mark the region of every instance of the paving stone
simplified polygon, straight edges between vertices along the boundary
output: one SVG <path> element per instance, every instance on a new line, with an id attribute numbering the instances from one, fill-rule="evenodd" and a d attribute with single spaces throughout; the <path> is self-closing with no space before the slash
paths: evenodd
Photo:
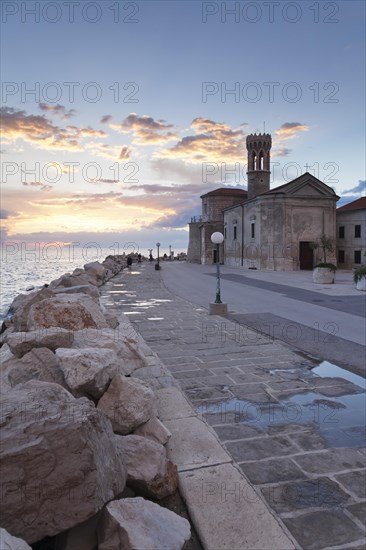
<path id="1" fill-rule="evenodd" d="M 201 377 L 207 377 L 207 371 L 205 371 L 201 369 L 196 369 L 198 370 L 191 370 L 174 372 L 172 373 L 174 377 L 178 380 L 182 380 L 183 379 Z"/>
<path id="2" fill-rule="evenodd" d="M 259 385 L 264 382 L 263 381 L 265 377 L 264 376 L 260 376 L 251 372 L 248 372 L 244 374 L 237 374 L 233 373 L 232 376 L 230 373 L 230 376 L 237 385 L 241 384 L 258 383 Z"/>
<path id="3" fill-rule="evenodd" d="M 172 387 L 155 391 L 156 404 L 159 418 L 163 421 L 167 419 L 185 418 L 191 416 L 195 416 L 195 412 L 179 390 L 176 388 Z"/>
<path id="4" fill-rule="evenodd" d="M 180 474 L 180 491 L 188 504 L 190 516 L 193 520 L 204 547 L 210 550 L 241 550 L 245 548 L 252 550 L 287 550 L 295 548 L 292 542 L 282 528 L 269 511 L 262 500 L 236 468 L 231 464 L 224 464 L 186 472 Z"/>
<path id="5" fill-rule="evenodd" d="M 291 438 L 293 441 L 294 439 L 291 434 L 300 434 L 308 432 L 312 430 L 312 426 L 306 424 L 300 425 L 302 424 L 296 424 L 290 423 L 288 424 L 271 424 L 267 425 L 267 431 L 269 435 L 276 435 L 289 434 Z"/>
<path id="6" fill-rule="evenodd" d="M 352 505 L 347 507 L 347 510 L 351 512 L 354 516 L 366 526 L 366 501 L 364 501 Z"/>
<path id="7" fill-rule="evenodd" d="M 340 448 L 336 449 L 331 449 L 324 451 L 311 453 L 303 455 L 297 455 L 294 459 L 299 466 L 307 472 L 316 473 L 338 472 L 344 470 L 348 470 L 354 468 L 363 468 L 365 465 L 365 458 L 355 449 Z"/>
<path id="8" fill-rule="evenodd" d="M 250 390 L 250 385 L 239 385 L 237 386 L 230 386 L 230 389 L 235 396 L 239 399 L 244 401 L 256 403 L 277 403 L 278 401 L 274 397 L 269 394 L 263 389 L 258 392 Z"/>
<path id="9" fill-rule="evenodd" d="M 315 431 L 310 431 L 303 433 L 295 433 L 291 435 L 291 440 L 295 442 L 299 447 L 305 451 L 310 451 L 315 450 L 326 449 L 328 446 L 327 441 L 321 436 L 319 432 Z"/>
<path id="10" fill-rule="evenodd" d="M 188 418 L 180 418 L 175 420 L 165 421 L 164 424 L 172 435 L 166 446 L 169 459 L 178 466 L 178 471 L 184 471 L 220 463 L 231 462 L 231 458 L 205 423 L 197 417 L 192 417 Z"/>
<path id="11" fill-rule="evenodd" d="M 366 469 L 350 472 L 349 472 L 335 476 L 335 479 L 340 482 L 343 487 L 350 491 L 358 497 L 362 498 L 366 498 Z"/>
<path id="12" fill-rule="evenodd" d="M 318 387 L 316 391 L 322 395 L 331 397 L 335 397 L 340 396 L 362 393 L 365 391 L 361 388 L 353 384 L 351 384 L 344 386 L 336 386 Z"/>
<path id="13" fill-rule="evenodd" d="M 258 484 L 275 483 L 279 482 L 306 478 L 306 476 L 292 460 L 288 458 L 284 458 L 280 459 L 275 459 L 241 463 L 240 466 L 251 482 Z"/>
<path id="14" fill-rule="evenodd" d="M 272 390 L 277 391 L 289 390 L 296 389 L 294 390 L 301 389 L 306 389 L 309 391 L 310 387 L 308 383 L 304 381 L 300 380 L 286 380 L 282 381 L 277 381 L 267 382 L 268 385 Z"/>
<path id="15" fill-rule="evenodd" d="M 212 388 L 213 387 L 209 388 L 194 388 L 186 391 L 188 398 L 195 404 L 208 401 L 223 400 L 229 398 L 233 398 L 233 396 L 228 389 Z"/>
<path id="16" fill-rule="evenodd" d="M 251 425 L 245 424 L 230 424 L 223 426 L 216 426 L 214 429 L 221 441 L 231 441 L 256 437 L 263 437 L 264 433 L 262 428 Z"/>
<path id="17" fill-rule="evenodd" d="M 262 493 L 268 503 L 276 512 L 281 513 L 314 507 L 327 508 L 334 508 L 348 501 L 351 497 L 341 489 L 338 484 L 326 477 L 321 477 L 314 480 L 303 480 L 294 482 L 290 482 L 273 487 L 274 486 L 262 488 Z"/>
<path id="18" fill-rule="evenodd" d="M 297 452 L 297 448 L 292 444 L 290 440 L 285 437 L 271 437 L 266 437 L 249 440 L 251 442 L 244 440 L 245 441 L 230 442 L 226 444 L 226 446 L 230 453 L 237 462 L 241 462 L 249 460 L 258 460 L 275 456 L 280 456 L 292 454 Z"/>
<path id="19" fill-rule="evenodd" d="M 317 550 L 347 543 L 364 538 L 364 534 L 357 525 L 353 522 L 340 510 L 332 511 L 317 511 L 291 518 L 282 519 L 296 539 L 300 543 L 301 547 L 307 550 Z"/>

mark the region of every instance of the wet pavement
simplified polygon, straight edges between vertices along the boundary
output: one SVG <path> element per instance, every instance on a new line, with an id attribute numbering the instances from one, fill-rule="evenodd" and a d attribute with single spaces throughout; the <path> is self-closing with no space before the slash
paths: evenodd
<path id="1" fill-rule="evenodd" d="M 214 429 L 217 435 L 250 482 L 257 487 L 269 505 L 294 536 L 300 548 L 362 548 L 365 542 L 366 524 L 366 502 L 365 379 L 335 365 L 295 351 L 267 334 L 255 332 L 248 327 L 238 327 L 238 323 L 216 316 L 209 316 L 207 310 L 174 295 L 165 289 L 159 272 L 154 272 L 154 265 L 143 263 L 139 269 L 130 273 L 124 272 L 105 285 L 102 302 L 128 315 L 134 326 L 172 374 L 196 410 Z"/>

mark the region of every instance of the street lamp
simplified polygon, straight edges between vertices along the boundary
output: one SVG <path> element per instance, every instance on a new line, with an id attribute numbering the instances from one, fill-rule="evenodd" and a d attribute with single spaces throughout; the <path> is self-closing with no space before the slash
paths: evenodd
<path id="1" fill-rule="evenodd" d="M 169 258 L 170 262 L 172 258 L 171 255 L 171 249 L 172 245 L 169 245 Z"/>
<path id="2" fill-rule="evenodd" d="M 219 246 L 224 240 L 224 235 L 220 232 L 214 232 L 211 236 L 211 240 L 214 245 L 216 245 L 216 268 L 217 274 L 216 297 L 215 302 L 209 304 L 209 315 L 227 315 L 227 303 L 222 303 L 220 293 L 220 273 L 219 250 Z"/>
<path id="3" fill-rule="evenodd" d="M 159 254 L 160 242 L 158 242 L 156 243 L 157 249 L 157 264 L 155 266 L 155 270 L 160 270 L 160 266 L 159 259 L 160 261 Z"/>
<path id="4" fill-rule="evenodd" d="M 222 304 L 220 293 L 220 273 L 219 250 L 219 245 L 224 241 L 224 237 L 222 233 L 220 232 L 214 232 L 211 236 L 211 240 L 213 244 L 216 244 L 216 271 L 217 275 L 216 296 L 215 303 L 218 304 Z"/>

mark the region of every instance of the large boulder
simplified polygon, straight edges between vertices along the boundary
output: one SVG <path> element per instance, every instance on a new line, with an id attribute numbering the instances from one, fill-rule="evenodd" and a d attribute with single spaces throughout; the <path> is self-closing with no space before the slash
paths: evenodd
<path id="1" fill-rule="evenodd" d="M 118 374 L 129 375 L 136 370 L 146 366 L 145 358 L 139 353 L 139 349 L 131 345 L 129 341 L 124 339 L 117 326 L 116 330 L 109 328 L 97 329 L 88 328 L 74 333 L 74 339 L 73 348 L 78 348 L 95 347 L 112 349 L 116 353 L 119 360 L 118 367 Z"/>
<path id="2" fill-rule="evenodd" d="M 77 397 L 82 396 L 91 397 L 97 399 L 101 397 L 113 378 L 117 372 L 117 364 L 118 360 L 114 351 L 110 349 L 87 348 L 81 349 L 66 349 L 60 348 L 55 352 L 61 363 L 61 369 L 65 377 L 66 382 L 72 393 Z"/>
<path id="3" fill-rule="evenodd" d="M 10 349 L 15 356 L 19 358 L 35 348 L 47 348 L 53 351 L 60 347 L 69 347 L 73 344 L 74 337 L 72 332 L 59 327 L 50 327 L 52 328 L 42 329 L 36 331 L 24 332 L 13 332 L 8 335 L 6 341 Z"/>
<path id="4" fill-rule="evenodd" d="M 87 275 L 92 276 L 96 281 L 98 286 L 102 285 L 105 279 L 106 273 L 106 268 L 101 264 L 97 261 L 93 261 L 95 262 L 91 262 L 84 265 L 84 269 Z"/>
<path id="5" fill-rule="evenodd" d="M 62 371 L 60 367 L 60 362 L 53 352 L 47 348 L 36 348 L 28 352 L 21 358 L 10 358 L 3 363 L 4 372 L 11 387 L 25 383 L 31 380 L 36 380 L 55 383 L 60 385 L 66 387 L 65 379 Z"/>
<path id="6" fill-rule="evenodd" d="M 90 273 L 89 275 L 84 271 L 82 269 L 82 273 L 76 275 L 74 274 L 65 274 L 50 283 L 49 288 L 52 290 L 63 288 L 70 288 L 74 286 L 78 286 L 91 285 L 96 286 L 97 282 L 95 278 Z"/>
<path id="7" fill-rule="evenodd" d="M 31 547 L 23 540 L 17 537 L 14 537 L 8 533 L 4 528 L 0 528 L 0 550 L 31 550 Z"/>
<path id="8" fill-rule="evenodd" d="M 127 435 L 146 422 L 155 415 L 154 394 L 150 387 L 142 381 L 125 377 L 117 374 L 113 379 L 110 385 L 99 401 L 98 408 L 111 420 L 114 432 L 123 435 Z"/>
<path id="9" fill-rule="evenodd" d="M 185 543 L 190 537 L 190 526 L 188 521 L 169 510 L 137 496 L 136 498 L 128 498 L 111 502 L 107 506 L 98 530 L 99 550 L 181 550 Z"/>
<path id="10" fill-rule="evenodd" d="M 0 512 L 3 527 L 16 536 L 23 538 L 30 544 L 47 536 L 53 536 L 78 524 L 93 516 L 110 500 L 121 494 L 125 486 L 126 471 L 116 447 L 110 422 L 86 398 L 76 399 L 66 390 L 57 384 L 31 381 L 1 396 L 2 427 L 0 461 L 2 477 L 2 498 L 0 504 Z"/>
<path id="11" fill-rule="evenodd" d="M 81 330 L 85 328 L 106 328 L 108 325 L 100 307 L 93 299 L 84 294 L 75 294 L 67 295 L 61 294 L 52 298 L 43 300 L 31 306 L 28 314 L 27 325 L 27 330 L 35 330 L 40 328 L 61 327 L 70 330 Z"/>
<path id="12" fill-rule="evenodd" d="M 57 295 L 61 293 L 64 294 L 71 294 L 80 293 L 88 295 L 95 300 L 99 300 L 100 295 L 98 289 L 94 286 L 90 284 L 86 284 L 82 285 L 78 285 L 67 287 L 58 287 L 54 289 L 54 294 Z"/>
<path id="13" fill-rule="evenodd" d="M 115 439 L 122 458 L 127 468 L 127 484 L 134 490 L 143 496 L 159 499 L 162 499 L 175 493 L 178 486 L 178 478 L 177 467 L 167 458 L 165 446 L 137 435 L 132 435 L 122 436 L 116 435 Z"/>
<path id="14" fill-rule="evenodd" d="M 162 445 L 165 445 L 168 441 L 172 434 L 165 426 L 157 417 L 153 417 L 144 424 L 140 426 L 134 430 L 134 434 L 142 436 Z"/>
<path id="15" fill-rule="evenodd" d="M 46 299 L 52 298 L 55 294 L 48 288 L 42 288 L 41 290 L 37 290 L 26 295 L 21 294 L 16 297 L 13 301 L 10 307 L 9 312 L 14 313 L 13 322 L 15 331 L 22 331 L 27 330 L 27 320 L 30 309 L 32 305 L 42 301 Z"/>

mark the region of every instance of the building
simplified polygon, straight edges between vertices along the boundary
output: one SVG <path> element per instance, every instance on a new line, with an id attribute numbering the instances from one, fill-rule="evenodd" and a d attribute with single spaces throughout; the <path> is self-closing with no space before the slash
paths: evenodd
<path id="1" fill-rule="evenodd" d="M 237 191 L 232 197 L 232 204 L 226 204 L 218 198 L 233 190 L 219 189 L 202 196 L 202 221 L 190 223 L 190 234 L 188 260 L 200 263 L 211 263 L 215 259 L 214 248 L 209 238 L 214 231 L 221 231 L 224 235 L 223 251 L 224 263 L 232 266 L 272 270 L 287 270 L 312 269 L 316 262 L 321 260 L 319 250 L 314 251 L 311 244 L 323 234 L 335 240 L 336 234 L 336 203 L 339 198 L 334 190 L 307 172 L 295 179 L 275 189 L 270 190 L 270 153 L 272 142 L 270 134 L 251 134 L 246 139 L 248 159 L 248 190 L 246 198 Z M 330 256 L 327 260 L 335 262 L 335 257 Z M 222 214 L 218 213 L 221 207 Z"/>
<path id="2" fill-rule="evenodd" d="M 187 256 L 187 260 L 194 263 L 210 264 L 216 262 L 216 247 L 212 247 L 211 236 L 216 230 L 224 234 L 224 212 L 225 208 L 241 203 L 247 199 L 248 194 L 246 190 L 239 188 L 229 188 L 225 187 L 214 190 L 205 194 L 200 197 L 202 201 L 202 215 L 197 219 L 192 217 L 189 227 L 189 242 Z"/>
<path id="3" fill-rule="evenodd" d="M 366 265 L 366 197 L 362 197 L 337 209 L 337 254 L 338 266 L 343 269 L 350 269 L 358 266 L 362 264 Z"/>

